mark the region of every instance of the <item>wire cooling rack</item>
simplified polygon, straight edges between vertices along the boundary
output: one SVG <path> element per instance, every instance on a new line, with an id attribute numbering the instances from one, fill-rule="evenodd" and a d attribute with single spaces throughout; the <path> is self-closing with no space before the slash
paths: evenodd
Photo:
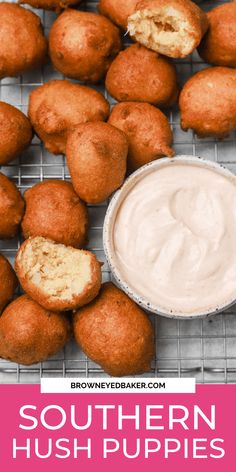
<path id="1" fill-rule="evenodd" d="M 148 377 L 195 377 L 198 383 L 236 383 L 236 305 L 225 312 L 209 319 L 195 320 L 175 320 L 149 315 L 155 327 L 156 341 L 156 358 L 153 362 L 151 372 L 143 376 Z M 58 377 L 78 376 L 97 377 L 105 375 L 101 368 L 88 359 L 81 351 L 74 341 L 71 341 L 62 352 L 45 362 L 33 366 L 27 367 L 11 363 L 0 359 L 0 383 L 39 383 L 41 377 L 51 376 Z M 39 140 L 35 137 L 29 149 L 18 159 L 6 166 L 2 166 L 1 171 L 12 179 L 23 193 L 26 189 L 39 182 L 51 178 L 69 180 L 70 176 L 63 156 L 54 156 L 46 151 Z M 198 139 L 190 130 L 187 134 L 181 130 L 179 122 L 179 115 L 177 107 L 167 113 L 173 130 L 175 154 L 194 154 L 223 164 L 236 174 L 236 134 L 234 133 L 224 141 L 218 141 L 214 139 Z M 43 69 L 32 72 L 15 79 L 7 78 L 0 82 L 0 99 L 9 103 L 27 113 L 28 94 L 37 86 L 53 78 L 63 78 L 54 70 L 49 62 Z M 103 281 L 110 280 L 111 276 L 103 251 L 102 236 L 103 221 L 107 207 L 107 202 L 95 207 L 89 205 L 90 220 L 89 247 L 104 264 L 103 269 Z M 206 67 L 195 51 L 192 56 L 176 62 L 180 84 L 184 83 L 192 74 Z M 16 252 L 21 242 L 21 235 L 10 241 L 0 241 L 0 251 L 13 263 Z M 35 11 L 41 18 L 47 35 L 53 21 L 56 17 L 55 13 L 39 10 Z M 98 2 L 94 0 L 82 3 L 83 10 L 95 11 Z M 207 10 L 223 2 L 213 1 L 202 3 L 203 8 Z M 113 106 L 114 101 L 108 96 L 102 85 L 96 88 L 103 92 Z M 123 40 L 128 41 L 127 35 Z"/>

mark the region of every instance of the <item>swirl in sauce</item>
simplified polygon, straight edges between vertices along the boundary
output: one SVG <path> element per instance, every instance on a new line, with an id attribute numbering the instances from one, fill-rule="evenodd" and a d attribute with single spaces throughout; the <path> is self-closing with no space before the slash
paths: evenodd
<path id="1" fill-rule="evenodd" d="M 136 292 L 165 311 L 187 314 L 210 310 L 233 300 L 236 296 L 236 180 L 203 166 L 175 162 L 154 170 L 135 184 L 120 206 L 114 225 L 113 240 L 118 269 L 126 283 Z"/>

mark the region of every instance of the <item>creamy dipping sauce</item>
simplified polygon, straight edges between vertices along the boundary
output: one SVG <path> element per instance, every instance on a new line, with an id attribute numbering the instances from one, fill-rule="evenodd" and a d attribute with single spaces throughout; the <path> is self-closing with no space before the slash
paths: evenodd
<path id="1" fill-rule="evenodd" d="M 176 162 L 156 168 L 136 182 L 119 207 L 113 227 L 113 243 L 117 268 L 123 279 L 135 292 L 165 312 L 186 314 L 208 312 L 232 301 L 236 296 L 236 178 L 226 176 L 208 167 L 191 163 Z"/>

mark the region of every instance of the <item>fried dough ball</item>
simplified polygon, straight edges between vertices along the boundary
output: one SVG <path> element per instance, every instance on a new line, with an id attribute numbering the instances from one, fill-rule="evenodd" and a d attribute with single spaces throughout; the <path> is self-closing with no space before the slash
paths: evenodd
<path id="1" fill-rule="evenodd" d="M 29 120 L 23 113 L 13 106 L 6 103 L 0 101 L 0 165 L 3 165 L 16 158 L 20 154 L 29 146 L 32 139 L 32 128 Z"/>
<path id="2" fill-rule="evenodd" d="M 102 15 L 106 16 L 111 19 L 111 21 L 121 28 L 125 30 L 127 29 L 128 22 L 128 18 L 135 10 L 136 5 L 138 0 L 100 0 L 98 7 L 99 11 Z"/>
<path id="3" fill-rule="evenodd" d="M 46 309 L 54 311 L 62 311 L 75 309 L 88 303 L 95 298 L 99 291 L 101 283 L 101 267 L 94 254 L 88 251 L 76 249 L 69 246 L 63 245 L 42 237 L 34 237 L 26 240 L 21 246 L 16 256 L 15 267 L 20 282 L 23 288 L 28 295 Z"/>
<path id="4" fill-rule="evenodd" d="M 83 203 L 75 192 L 71 183 L 58 180 L 49 180 L 38 183 L 26 191 L 24 195 L 26 206 L 25 214 L 22 223 L 23 234 L 25 238 L 37 236 L 41 236 L 66 245 L 78 248 L 84 247 L 87 241 L 88 217 L 88 212 L 85 204 Z"/>
<path id="5" fill-rule="evenodd" d="M 138 44 L 134 44 L 121 52 L 113 62 L 107 73 L 106 80 L 106 87 L 110 95 L 118 101 L 136 101 L 147 102 L 151 104 L 165 107 L 171 105 L 176 101 L 178 93 L 177 78 L 175 66 L 166 59 L 157 55 L 156 53 Z"/>
<path id="6" fill-rule="evenodd" d="M 16 236 L 18 229 L 24 214 L 24 201 L 19 191 L 13 182 L 12 182 L 4 175 L 0 172 L 0 239 L 10 239 Z"/>
<path id="7" fill-rule="evenodd" d="M 83 82 L 90 82 L 95 83 L 100 81 L 105 75 L 111 63 L 121 48 L 121 42 L 119 30 L 106 17 L 92 13 L 79 11 L 68 9 L 57 18 L 51 29 L 49 37 L 49 49 L 52 62 L 55 68 L 67 77 L 77 79 Z"/>
<path id="8" fill-rule="evenodd" d="M 6 258 L 2 255 L 0 253 L 0 314 L 1 314 L 3 310 L 8 303 L 13 297 L 16 288 L 18 284 L 16 275 L 10 264 Z"/>
<path id="9" fill-rule="evenodd" d="M 45 147 L 51 152 L 55 154 L 65 153 L 66 144 L 68 132 L 74 129 L 78 124 L 90 121 L 105 121 L 109 115 L 109 104 L 102 94 L 88 87 L 72 83 L 66 80 L 52 80 L 33 90 L 30 95 L 28 112 L 30 120 L 37 134 L 44 143 Z"/>
<path id="10" fill-rule="evenodd" d="M 125 294 L 119 289 L 111 283 L 104 283 L 98 297 L 88 305 L 75 313 L 73 319 L 73 327 L 75 339 L 87 356 L 100 365 L 109 375 L 116 376 L 134 375 L 150 371 L 152 358 L 154 354 L 154 333 L 153 328 L 146 314 Z"/>
<path id="11" fill-rule="evenodd" d="M 148 48 L 170 57 L 179 58 L 189 55 L 199 44 L 208 27 L 208 22 L 207 15 L 194 3 L 189 0 L 142 0 L 138 2 L 134 13 L 129 16 L 128 21 L 128 30 L 131 37 Z"/>
<path id="12" fill-rule="evenodd" d="M 236 3 L 231 2 L 220 5 L 212 10 L 207 14 L 209 22 L 209 29 L 207 33 L 204 37 L 198 49 L 200 56 L 207 62 L 214 65 L 227 66 L 236 66 Z"/>
<path id="13" fill-rule="evenodd" d="M 115 190 L 121 186 L 125 178 L 128 149 L 128 143 L 125 134 L 121 131 L 106 123 L 98 122 L 96 123 L 88 123 L 81 125 L 73 132 L 69 135 L 66 150 L 66 154 L 68 165 L 72 180 L 73 186 L 76 192 L 85 202 L 93 204 L 100 203 L 107 199 Z"/>
<path id="14" fill-rule="evenodd" d="M 70 338 L 71 330 L 69 319 L 65 314 L 45 310 L 45 309 L 26 295 L 19 297 L 14 301 L 5 309 L 0 318 L 0 356 L 5 359 L 24 365 L 30 365 L 44 361 L 61 350 Z"/>
<path id="15" fill-rule="evenodd" d="M 0 42 L 1 46 L 0 51 L 0 78 L 7 77 L 7 76 L 14 77 L 19 75 L 27 71 L 41 66 L 45 59 L 47 51 L 47 41 L 44 36 L 40 19 L 36 14 L 17 5 L 3 2 L 4 3 L 0 3 Z"/>
<path id="16" fill-rule="evenodd" d="M 133 171 L 145 164 L 149 162 L 164 156 L 168 156 L 170 157 L 174 155 L 174 151 L 171 147 L 172 141 L 172 132 L 168 121 L 165 115 L 159 110 L 150 104 L 133 102 L 115 104 L 109 119 L 109 123 L 114 126 L 123 131 L 127 136 L 129 145 L 128 160 L 128 167 L 129 171 Z"/>
<path id="17" fill-rule="evenodd" d="M 199 137 L 204 137 L 211 136 L 221 138 L 228 136 L 230 132 L 236 128 L 236 70 L 231 69 L 224 67 L 212 67 L 201 71 L 192 76 L 185 84 L 181 92 L 179 103 L 181 115 L 181 126 L 183 130 L 193 129 Z"/>
<path id="18" fill-rule="evenodd" d="M 19 3 L 22 4 L 26 4 L 30 5 L 35 8 L 47 10 L 52 10 L 57 12 L 59 14 L 61 10 L 65 9 L 69 6 L 74 5 L 81 3 L 81 0 L 20 0 Z"/>

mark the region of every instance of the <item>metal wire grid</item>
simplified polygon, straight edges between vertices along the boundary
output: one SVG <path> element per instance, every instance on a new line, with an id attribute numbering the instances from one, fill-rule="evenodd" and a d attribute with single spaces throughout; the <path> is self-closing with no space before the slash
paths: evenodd
<path id="1" fill-rule="evenodd" d="M 156 358 L 153 362 L 152 371 L 144 377 L 179 377 L 194 376 L 199 383 L 236 383 L 236 304 L 224 313 L 216 315 L 210 319 L 194 320 L 176 320 L 150 315 L 155 328 L 156 340 Z M 45 362 L 33 366 L 27 367 L 11 363 L 0 359 L 0 383 L 39 383 L 42 376 L 66 377 L 73 376 L 99 377 L 105 375 L 101 368 L 88 359 L 72 340 L 62 352 Z M 54 178 L 69 180 L 70 176 L 63 156 L 55 156 L 47 152 L 38 139 L 34 138 L 33 142 L 29 149 L 18 159 L 6 166 L 2 166 L 1 171 L 12 179 L 23 193 L 29 187 L 45 179 Z M 223 142 L 212 139 L 198 139 L 193 132 L 184 133 L 180 127 L 177 107 L 167 114 L 173 130 L 175 153 L 200 155 L 206 158 L 223 164 L 236 173 L 236 134 L 234 133 Z M 51 65 L 47 64 L 41 71 L 35 71 L 14 79 L 7 78 L 1 81 L 0 92 L 0 99 L 12 104 L 26 113 L 29 93 L 35 87 L 52 78 L 63 78 L 60 74 L 54 71 Z M 102 236 L 103 221 L 107 207 L 108 201 L 103 204 L 96 206 L 89 206 L 90 219 L 89 248 L 104 262 L 103 271 L 103 281 L 110 280 L 111 276 L 103 251 Z M 195 52 L 190 58 L 176 62 L 180 84 L 184 83 L 191 75 L 206 66 Z M 21 235 L 11 241 L 0 241 L 0 250 L 13 264 L 16 251 L 21 243 Z M 56 16 L 53 12 L 37 11 L 41 18 L 47 33 Z M 83 9 L 95 12 L 98 1 L 83 2 Z M 204 8 L 209 9 L 216 5 L 225 2 L 216 1 L 204 4 Z M 113 106 L 114 100 L 108 96 L 103 86 L 95 87 L 104 93 Z"/>

